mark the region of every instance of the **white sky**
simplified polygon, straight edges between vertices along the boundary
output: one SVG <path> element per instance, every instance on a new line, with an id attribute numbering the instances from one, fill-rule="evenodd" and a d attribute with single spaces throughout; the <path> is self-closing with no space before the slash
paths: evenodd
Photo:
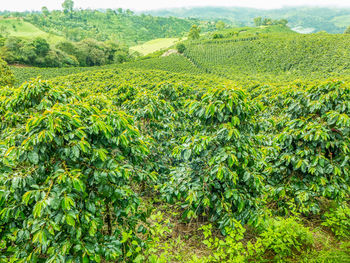
<path id="1" fill-rule="evenodd" d="M 130 8 L 128 9 L 139 11 L 144 10 L 159 9 L 175 7 L 200 6 L 240 6 L 260 8 L 268 9 L 279 8 L 285 6 L 298 6 L 302 5 L 317 6 L 327 6 L 350 7 L 350 0 L 73 0 L 75 4 L 75 8 L 84 8 L 82 9 L 90 8 L 94 9 L 103 8 L 111 8 L 115 9 L 121 7 L 124 9 Z M 57 9 L 61 9 L 62 0 L 0 0 L 0 10 L 22 11 L 27 10 L 40 10 L 42 6 L 46 6 L 49 10 Z"/>

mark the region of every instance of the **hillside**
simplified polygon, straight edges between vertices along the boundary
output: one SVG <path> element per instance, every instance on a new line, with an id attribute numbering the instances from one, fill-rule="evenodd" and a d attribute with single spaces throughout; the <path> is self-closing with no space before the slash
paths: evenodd
<path id="1" fill-rule="evenodd" d="M 309 35 L 286 34 L 268 34 L 245 38 L 244 35 L 235 39 L 231 39 L 203 40 L 191 42 L 185 42 L 186 49 L 185 56 L 200 68 L 208 72 L 229 78 L 234 78 L 237 73 L 251 76 L 256 74 L 263 73 L 273 74 L 277 75 L 282 74 L 290 74 L 293 76 L 307 76 L 314 73 L 329 76 L 333 74 L 349 74 L 350 70 L 350 35 L 344 35 L 315 34 Z"/>
<path id="2" fill-rule="evenodd" d="M 266 10 L 261 10 L 252 8 L 230 7 L 195 7 L 193 8 L 183 8 L 162 10 L 150 11 L 145 11 L 144 13 L 158 16 L 171 17 L 191 17 L 201 19 L 208 19 L 223 20 L 231 23 L 236 26 L 252 26 L 254 17 L 270 17 L 274 19 L 279 19 L 284 18 L 288 20 L 290 27 L 300 31 L 308 30 L 309 33 L 321 31 L 326 31 L 330 33 L 343 33 L 349 23 L 346 22 L 350 14 L 350 8 L 328 8 L 306 7 L 288 7 L 280 9 Z"/>
<path id="3" fill-rule="evenodd" d="M 60 41 L 65 40 L 65 38 L 52 34 L 43 31 L 38 28 L 32 24 L 23 20 L 24 19 L 16 18 L 0 18 L 0 35 L 6 36 L 10 36 L 27 38 L 32 39 L 37 37 L 41 37 L 46 39 L 48 42 L 52 43 L 56 43 Z"/>
<path id="4" fill-rule="evenodd" d="M 61 11 L 54 11 L 45 15 L 38 13 L 27 14 L 24 19 L 40 28 L 41 30 L 61 36 L 63 36 L 70 40 L 77 41 L 87 38 L 94 38 L 101 41 L 109 40 L 110 39 L 133 46 L 151 40 L 159 38 L 167 38 L 180 37 L 187 33 L 193 24 L 202 24 L 203 30 L 209 30 L 210 24 L 206 22 L 202 22 L 197 19 L 183 19 L 172 17 L 168 18 L 160 17 L 156 17 L 148 15 L 135 15 L 132 11 L 117 10 L 98 11 L 94 10 L 75 10 L 68 14 Z"/>

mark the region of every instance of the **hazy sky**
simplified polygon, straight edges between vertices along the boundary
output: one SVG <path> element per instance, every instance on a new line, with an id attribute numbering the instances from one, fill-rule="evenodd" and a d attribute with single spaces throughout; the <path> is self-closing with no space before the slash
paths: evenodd
<path id="1" fill-rule="evenodd" d="M 308 5 L 315 6 L 331 6 L 350 7 L 350 0 L 74 0 L 75 8 L 91 8 L 95 9 L 100 8 L 113 8 L 113 9 L 121 7 L 139 11 L 142 10 L 158 9 L 163 8 L 192 6 L 242 6 L 268 9 L 273 8 L 278 8 L 284 6 Z M 61 9 L 61 4 L 64 0 L 0 0 L 0 10 L 22 11 L 25 10 L 40 10 L 42 6 L 46 6 L 49 10 L 56 9 Z"/>

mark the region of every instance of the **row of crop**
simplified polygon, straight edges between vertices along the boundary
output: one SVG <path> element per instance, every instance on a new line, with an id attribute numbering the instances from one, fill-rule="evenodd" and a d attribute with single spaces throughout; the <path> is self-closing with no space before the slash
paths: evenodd
<path id="1" fill-rule="evenodd" d="M 132 68 L 143 69 L 150 70 L 148 69 L 158 70 L 162 70 L 175 73 L 181 73 L 200 74 L 204 72 L 201 70 L 183 56 L 178 54 L 172 54 L 172 55 L 144 60 L 136 61 L 138 62 L 126 63 L 118 67 L 125 68 Z"/>
<path id="2" fill-rule="evenodd" d="M 285 34 L 283 35 L 271 35 L 270 37 L 253 41 L 230 43 L 215 43 L 191 44 L 189 42 L 186 46 L 185 55 L 198 64 L 212 72 L 229 78 L 233 75 L 239 73 L 251 74 L 262 73 L 270 73 L 277 74 L 289 72 L 299 76 L 306 76 L 314 72 L 330 75 L 334 73 L 341 73 L 348 72 L 350 68 L 350 51 L 349 47 L 350 37 L 338 35 L 333 36 L 327 35 L 301 35 Z"/>
<path id="3" fill-rule="evenodd" d="M 60 77 L 49 83 L 38 80 L 25 84 L 19 88 L 1 88 L 0 93 L 0 112 L 2 119 L 0 130 L 0 204 L 1 256 L 3 260 L 41 261 L 48 262 L 62 261 L 87 262 L 140 260 L 140 255 L 147 246 L 148 211 L 141 204 L 140 194 L 158 194 L 165 202 L 181 204 L 184 217 L 190 219 L 201 216 L 215 223 L 224 234 L 229 234 L 238 221 L 256 226 L 265 216 L 287 214 L 290 208 L 294 213 L 319 214 L 322 197 L 340 203 L 349 199 L 349 190 L 350 86 L 342 82 L 330 82 L 315 86 L 296 86 L 280 88 L 265 86 L 248 91 L 233 86 L 232 82 L 205 75 L 200 76 L 141 70 L 111 69 Z"/>

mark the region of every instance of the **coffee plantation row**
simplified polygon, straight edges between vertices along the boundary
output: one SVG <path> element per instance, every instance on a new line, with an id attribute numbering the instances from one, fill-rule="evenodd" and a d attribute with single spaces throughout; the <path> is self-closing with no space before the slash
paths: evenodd
<path id="1" fill-rule="evenodd" d="M 191 60 L 195 65 L 208 72 L 232 79 L 238 74 L 254 75 L 255 74 L 268 73 L 278 75 L 288 73 L 294 77 L 308 77 L 312 75 L 313 79 L 317 79 L 317 75 L 322 75 L 329 78 L 337 73 L 349 75 L 350 62 L 349 35 L 330 35 L 321 33 L 308 35 L 290 34 L 281 34 L 276 33 L 247 39 L 241 39 L 245 41 L 228 40 L 224 39 L 216 41 L 207 42 L 203 41 L 193 42 L 189 41 L 184 43 L 186 47 L 185 56 Z"/>
<path id="2" fill-rule="evenodd" d="M 50 82 L 37 79 L 24 83 L 19 87 L 3 86 L 0 91 L 0 262 L 286 262 L 290 261 L 311 262 L 347 262 L 350 230 L 349 186 L 350 180 L 350 85 L 346 75 L 336 80 L 318 81 L 271 82 L 267 76 L 263 82 L 234 81 L 214 75 L 207 74 L 179 54 L 166 57 L 137 62 L 117 67 L 58 77 L 59 73 L 52 73 Z M 196 225 L 195 234 L 205 244 L 204 253 L 187 252 L 172 241 L 170 220 L 174 210 L 178 211 L 177 224 Z M 317 231 L 306 223 L 315 219 L 332 238 L 338 250 L 337 254 L 327 253 L 324 241 L 319 241 Z M 221 52 L 217 63 L 208 65 L 209 71 L 222 70 L 218 66 L 226 55 Z M 220 76 L 231 74 L 238 69 L 231 63 Z M 186 50 L 188 57 L 199 58 L 192 46 Z M 212 63 L 214 52 L 200 58 Z M 346 65 L 345 59 L 334 66 Z M 302 47 L 303 37 L 298 42 Z"/>

